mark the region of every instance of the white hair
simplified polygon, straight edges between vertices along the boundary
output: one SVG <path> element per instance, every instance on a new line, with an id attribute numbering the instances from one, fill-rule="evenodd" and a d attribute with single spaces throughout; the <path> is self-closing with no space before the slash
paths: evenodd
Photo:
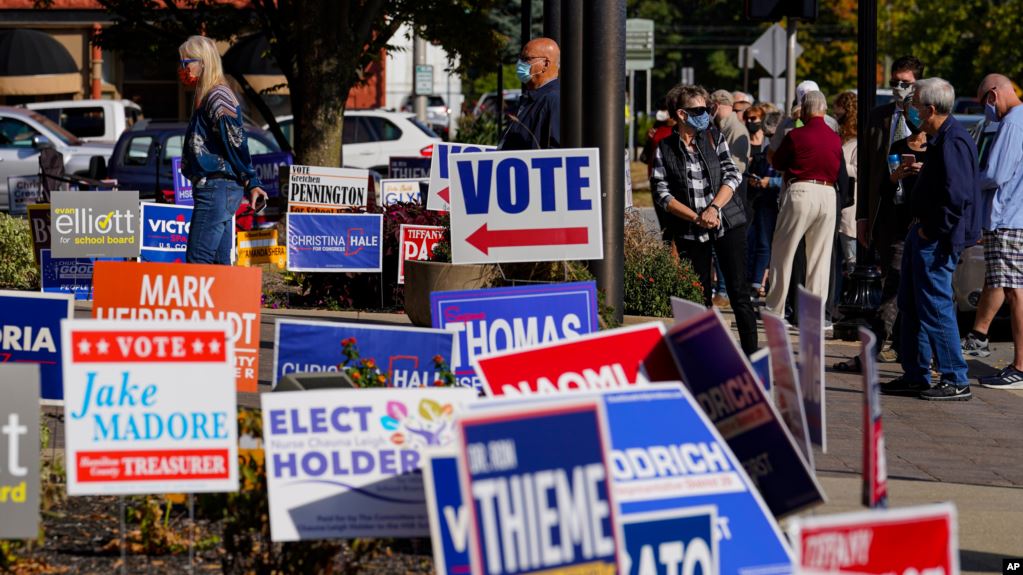
<path id="1" fill-rule="evenodd" d="M 921 105 L 928 106 L 933 106 L 938 115 L 947 115 L 951 113 L 953 109 L 955 100 L 955 94 L 953 86 L 946 80 L 936 77 L 919 80 L 915 83 L 915 91 Z"/>
<path id="2" fill-rule="evenodd" d="M 822 92 L 814 90 L 806 93 L 804 96 L 801 107 L 801 112 L 804 117 L 817 116 L 824 116 L 827 110 L 827 103 L 826 98 Z"/>

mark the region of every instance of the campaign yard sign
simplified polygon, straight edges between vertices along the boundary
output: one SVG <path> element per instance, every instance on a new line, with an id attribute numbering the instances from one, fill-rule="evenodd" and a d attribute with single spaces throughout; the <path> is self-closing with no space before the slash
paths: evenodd
<path id="1" fill-rule="evenodd" d="M 367 205 L 369 182 L 369 171 L 364 169 L 323 167 L 315 166 L 292 165 L 289 170 L 287 199 L 289 212 L 312 212 L 335 213 L 345 209 L 362 208 Z"/>
<path id="2" fill-rule="evenodd" d="M 196 264 L 117 262 L 97 262 L 95 276 L 96 296 L 93 306 L 93 317 L 99 319 L 126 320 L 215 320 L 229 322 L 237 391 L 253 392 L 257 390 L 261 302 L 261 270 L 257 268 Z"/>
<path id="3" fill-rule="evenodd" d="M 39 379 L 41 383 L 41 395 L 44 400 L 63 400 L 62 362 L 60 321 L 74 317 L 74 297 L 69 294 L 36 293 L 0 290 L 0 364 L 35 364 L 39 366 Z"/>
<path id="4" fill-rule="evenodd" d="M 794 518 L 789 524 L 789 534 L 795 548 L 799 566 L 804 573 L 853 573 L 870 575 L 901 574 L 956 575 L 960 574 L 957 516 L 956 508 L 952 502 L 888 510 L 872 510 L 824 516 Z"/>
<path id="5" fill-rule="evenodd" d="M 119 191 L 111 193 L 89 194 L 77 192 L 52 192 L 51 197 L 51 247 L 53 257 L 60 258 L 89 257 L 112 257 L 137 258 L 140 252 L 140 204 L 138 191 Z"/>
<path id="6" fill-rule="evenodd" d="M 802 389 L 798 381 L 790 338 L 784 320 L 780 317 L 764 310 L 761 315 L 770 353 L 772 357 L 772 366 L 775 394 L 775 403 L 784 423 L 799 447 L 811 470 L 815 469 L 814 454 L 810 440 L 805 407 L 802 396 Z"/>
<path id="7" fill-rule="evenodd" d="M 26 176 L 14 176 L 6 178 L 8 182 L 9 202 L 9 211 L 10 215 L 26 215 L 28 205 L 37 203 L 44 199 L 41 186 L 40 180 L 38 175 L 30 175 Z"/>
<path id="8" fill-rule="evenodd" d="M 573 338 L 599 331 L 598 307 L 595 282 L 575 282 L 571 283 L 456 291 L 434 292 L 430 295 L 432 326 L 457 333 L 456 348 L 450 366 L 460 385 L 482 389 L 482 384 L 473 365 L 477 357 L 501 351 L 530 347 Z"/>
<path id="9" fill-rule="evenodd" d="M 458 264 L 602 259 L 603 255 L 599 150 L 595 148 L 525 151 L 489 152 L 450 155 L 449 165 L 452 262 Z"/>
<path id="10" fill-rule="evenodd" d="M 671 328 L 666 339 L 683 375 L 683 380 L 702 408 L 739 459 L 773 513 L 781 517 L 824 501 L 823 491 L 773 404 L 757 381 L 747 360 L 732 337 L 719 312 L 712 310 L 699 317 Z"/>
<path id="11" fill-rule="evenodd" d="M 402 224 L 399 231 L 400 237 L 399 246 L 400 244 L 401 255 L 398 259 L 398 284 L 404 284 L 404 263 L 408 260 L 428 260 L 432 257 L 434 246 L 443 239 L 445 228 L 441 226 L 411 225 Z"/>
<path id="12" fill-rule="evenodd" d="M 885 446 L 885 439 L 882 422 L 882 410 L 876 357 L 874 352 L 877 337 L 869 330 L 860 326 L 859 333 L 861 344 L 860 356 L 864 388 L 863 417 L 863 432 L 862 503 L 869 508 L 887 508 L 888 493 L 887 484 L 887 468 Z"/>
<path id="13" fill-rule="evenodd" d="M 431 387 L 441 376 L 435 366 L 434 359 L 437 355 L 450 364 L 455 334 L 443 330 L 400 326 L 390 326 L 286 319 L 278 318 L 275 327 L 275 343 L 273 385 L 284 375 L 297 372 L 336 372 L 346 359 L 342 352 L 342 341 L 353 337 L 361 359 L 372 359 L 383 373 L 387 375 L 390 387 Z"/>
<path id="14" fill-rule="evenodd" d="M 312 272 L 382 272 L 382 238 L 383 214 L 287 213 L 287 269 L 291 271 Z"/>
<path id="15" fill-rule="evenodd" d="M 290 153 L 282 152 L 275 152 L 271 153 L 253 155 L 251 158 L 252 165 L 256 172 L 262 184 L 262 189 L 267 192 L 268 197 L 272 198 L 280 196 L 280 168 L 284 166 L 291 166 L 293 162 L 293 158 Z"/>
<path id="16" fill-rule="evenodd" d="M 226 492 L 238 490 L 236 395 L 234 384 L 233 348 L 225 321 L 110 321 L 68 320 L 62 324 L 65 400 L 64 406 L 68 495 L 120 495 L 161 493 Z"/>
<path id="17" fill-rule="evenodd" d="M 769 349 L 762 348 L 750 356 L 750 362 L 754 372 L 769 398 L 771 397 L 772 379 L 771 358 Z"/>
<path id="18" fill-rule="evenodd" d="M 40 274 L 41 280 L 41 291 L 45 293 L 52 293 L 73 294 L 76 300 L 93 300 L 93 277 L 94 265 L 96 261 L 107 260 L 107 258 L 59 258 L 51 257 L 51 249 L 42 249 L 41 254 Z"/>
<path id="19" fill-rule="evenodd" d="M 181 169 L 182 162 L 181 157 L 174 157 L 172 160 L 172 166 L 174 197 L 174 201 L 175 205 L 190 206 L 194 204 L 192 192 L 192 182 L 182 174 Z"/>
<path id="20" fill-rule="evenodd" d="M 0 483 L 0 539 L 36 539 L 38 534 L 40 499 L 40 442 L 39 438 L 40 422 L 40 366 L 31 364 L 2 363 L 0 367 L 0 396 L 4 397 L 0 405 Z"/>
<path id="21" fill-rule="evenodd" d="M 423 185 L 427 180 L 411 179 L 384 179 L 380 181 L 382 203 L 385 207 L 400 203 L 414 203 L 421 204 L 421 194 Z"/>
<path id="22" fill-rule="evenodd" d="M 41 265 L 41 250 L 50 248 L 50 204 L 34 204 L 27 207 L 29 225 L 32 237 L 34 258 L 36 265 Z"/>
<path id="23" fill-rule="evenodd" d="M 389 160 L 387 177 L 391 179 L 415 179 L 417 180 L 429 178 L 432 161 L 432 157 L 412 156 L 391 156 Z"/>
<path id="24" fill-rule="evenodd" d="M 825 385 L 825 372 L 823 359 L 824 347 L 823 325 L 824 321 L 824 303 L 822 298 L 811 293 L 801 286 L 798 292 L 800 383 L 810 439 L 813 444 L 820 446 L 823 452 L 827 452 Z"/>
<path id="25" fill-rule="evenodd" d="M 704 575 L 719 574 L 718 563 L 720 559 L 716 534 L 717 519 L 715 506 L 711 505 L 674 510 L 642 513 L 621 517 L 621 527 L 624 549 L 620 574 L 627 575 Z"/>
<path id="26" fill-rule="evenodd" d="M 281 393 L 265 393 L 261 395 L 271 534 L 273 541 L 367 537 L 428 537 L 429 526 L 421 472 L 425 450 L 454 446 L 454 422 L 464 405 L 475 398 L 471 390 L 450 388 L 398 389 L 338 389 Z"/>
<path id="27" fill-rule="evenodd" d="M 707 307 L 701 304 L 673 296 L 671 296 L 670 300 L 675 323 L 681 323 L 697 316 L 701 315 L 707 311 Z"/>
<path id="28" fill-rule="evenodd" d="M 496 146 L 490 146 L 471 144 L 436 142 L 431 159 L 427 197 L 427 209 L 438 211 L 449 211 L 450 194 L 449 155 L 461 153 L 462 154 L 496 150 Z"/>
<path id="29" fill-rule="evenodd" d="M 148 261 L 165 262 L 169 260 L 184 262 L 193 207 L 189 206 L 170 205 L 145 202 L 141 206 L 142 222 L 142 240 L 139 261 Z"/>
<path id="30" fill-rule="evenodd" d="M 469 517 L 467 508 L 463 503 L 456 456 L 452 454 L 428 453 L 425 456 L 422 468 L 430 525 L 430 534 L 433 551 L 435 573 L 439 575 L 464 575 L 470 573 L 470 564 L 468 552 Z"/>
<path id="31" fill-rule="evenodd" d="M 286 247 L 278 245 L 278 233 L 276 228 L 263 230 L 241 231 L 237 232 L 237 254 L 236 265 L 249 267 L 254 265 L 269 264 L 275 265 L 280 269 L 284 269 L 286 262 Z"/>
<path id="32" fill-rule="evenodd" d="M 462 480 L 463 500 L 469 503 L 470 527 L 470 561 L 473 575 L 500 575 L 507 573 L 587 573 L 612 575 L 616 570 L 617 560 L 616 507 L 610 484 L 609 464 L 604 442 L 606 428 L 596 403 L 592 400 L 553 406 L 528 406 L 466 415 L 459 419 L 459 470 Z"/>
<path id="33" fill-rule="evenodd" d="M 523 349 L 512 349 L 483 356 L 476 359 L 476 371 L 482 382 L 484 391 L 490 396 L 547 394 L 576 390 L 596 391 L 625 388 L 660 381 L 677 381 L 679 376 L 663 336 L 664 332 L 663 323 L 652 322 L 582 336 Z"/>

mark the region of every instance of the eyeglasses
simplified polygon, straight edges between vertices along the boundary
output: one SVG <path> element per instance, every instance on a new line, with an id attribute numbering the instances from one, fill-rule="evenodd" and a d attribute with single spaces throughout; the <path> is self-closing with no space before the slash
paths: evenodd
<path id="1" fill-rule="evenodd" d="M 704 106 L 699 107 L 681 108 L 690 116 L 700 116 L 708 112 L 708 107 Z"/>
<path id="2" fill-rule="evenodd" d="M 546 59 L 546 57 L 544 56 L 537 56 L 529 57 L 522 54 L 519 54 L 519 59 L 524 62 L 530 62 L 537 59 Z"/>
<path id="3" fill-rule="evenodd" d="M 199 62 L 201 61 L 198 59 L 190 58 L 188 59 L 181 59 L 180 61 L 180 65 L 182 69 L 186 69 L 190 63 Z"/>
<path id="4" fill-rule="evenodd" d="M 914 86 L 915 82 L 899 81 L 890 81 L 889 84 L 890 88 L 895 89 L 897 88 L 902 89 L 906 89 Z"/>

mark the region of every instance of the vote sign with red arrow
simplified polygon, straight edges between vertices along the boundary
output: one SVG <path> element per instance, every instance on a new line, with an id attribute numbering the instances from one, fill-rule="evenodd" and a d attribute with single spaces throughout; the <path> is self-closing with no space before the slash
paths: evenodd
<path id="1" fill-rule="evenodd" d="M 484 152 L 449 155 L 452 262 L 458 264 L 599 259 L 603 258 L 599 163 L 598 150 L 594 148 L 527 151 Z"/>
<path id="2" fill-rule="evenodd" d="M 495 146 L 488 146 L 484 145 L 436 142 L 434 146 L 431 162 L 427 198 L 427 209 L 437 211 L 449 211 L 450 189 L 448 167 L 449 155 L 459 153 L 472 153 L 497 150 Z"/>

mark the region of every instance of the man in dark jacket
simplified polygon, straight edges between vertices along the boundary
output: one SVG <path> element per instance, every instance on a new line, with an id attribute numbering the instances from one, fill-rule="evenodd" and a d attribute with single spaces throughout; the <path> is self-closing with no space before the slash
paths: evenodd
<path id="1" fill-rule="evenodd" d="M 955 97 L 954 90 L 948 82 L 937 77 L 917 81 L 911 104 L 919 113 L 923 129 L 930 137 L 922 170 L 910 195 L 910 204 L 913 221 L 905 240 L 898 300 L 901 316 L 901 359 L 904 375 L 881 385 L 882 393 L 901 395 L 918 395 L 921 399 L 964 401 L 972 397 L 959 339 L 952 288 L 952 278 L 961 250 L 979 239 L 981 224 L 980 193 L 976 147 L 970 135 L 951 115 Z M 940 382 L 933 387 L 929 384 L 932 358 L 940 375 Z"/>
<path id="2" fill-rule="evenodd" d="M 560 67 L 560 51 L 556 42 L 549 38 L 535 38 L 524 46 L 518 60 L 516 73 L 524 88 L 515 113 L 507 116 L 508 126 L 499 143 L 500 150 L 523 150 L 560 148 L 560 82 L 558 78 Z"/>

